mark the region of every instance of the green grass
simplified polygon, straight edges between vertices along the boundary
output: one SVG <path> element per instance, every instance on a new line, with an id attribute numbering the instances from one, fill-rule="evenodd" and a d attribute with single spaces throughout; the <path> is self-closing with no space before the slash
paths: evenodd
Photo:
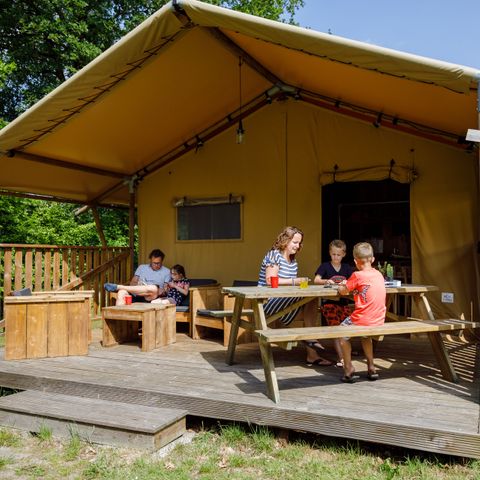
<path id="1" fill-rule="evenodd" d="M 21 444 L 14 440 L 16 435 L 3 431 L 3 437 L 10 446 L 8 455 L 0 465 L 0 477 L 9 472 L 25 478 L 47 478 L 53 480 L 72 478 L 83 480 L 125 480 L 130 479 L 153 480 L 161 479 L 176 480 L 260 480 L 276 478 L 283 480 L 343 479 L 390 480 L 453 480 L 463 479 L 480 480 L 480 461 L 424 453 L 364 443 L 329 439 L 322 437 L 291 432 L 287 441 L 268 428 L 234 424 L 194 425 L 197 433 L 191 443 L 177 445 L 166 457 L 160 457 L 155 453 L 93 445 L 85 442 L 72 430 L 70 438 L 59 444 L 57 439 L 46 442 L 38 437 L 27 437 Z"/>
<path id="2" fill-rule="evenodd" d="M 0 447 L 18 447 L 22 444 L 20 436 L 12 430 L 10 430 L 5 428 L 1 428 L 0 431 Z"/>

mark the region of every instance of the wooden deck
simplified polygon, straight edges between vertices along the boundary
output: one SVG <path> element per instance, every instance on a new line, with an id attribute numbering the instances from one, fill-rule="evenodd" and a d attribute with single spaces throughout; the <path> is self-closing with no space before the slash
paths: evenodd
<path id="1" fill-rule="evenodd" d="M 365 379 L 366 366 L 361 356 L 354 362 L 357 371 L 363 377 L 353 385 L 340 383 L 341 370 L 333 367 L 307 367 L 304 363 L 305 354 L 301 347 L 290 352 L 275 349 L 274 355 L 282 401 L 277 405 L 267 398 L 258 344 L 238 345 L 235 365 L 227 366 L 225 362 L 226 349 L 218 342 L 192 339 L 180 333 L 176 343 L 144 354 L 136 345 L 121 345 L 103 349 L 97 341 L 93 343 L 87 356 L 5 361 L 0 350 L 0 386 L 19 389 L 40 390 L 151 406 L 184 409 L 191 415 L 238 421 L 318 433 L 329 436 L 357 439 L 441 453 L 480 458 L 479 407 L 479 345 L 457 341 L 448 342 L 448 349 L 460 379 L 458 384 L 447 383 L 438 371 L 428 340 L 389 337 L 379 344 L 376 354 L 380 380 L 371 383 Z"/>

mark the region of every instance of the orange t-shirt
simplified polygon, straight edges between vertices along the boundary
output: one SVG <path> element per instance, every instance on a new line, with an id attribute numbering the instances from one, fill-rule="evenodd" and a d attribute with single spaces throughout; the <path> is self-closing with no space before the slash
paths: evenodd
<path id="1" fill-rule="evenodd" d="M 346 286 L 350 292 L 354 294 L 355 310 L 350 316 L 353 324 L 364 326 L 376 326 L 384 324 L 386 311 L 386 291 L 384 283 L 384 278 L 378 270 L 373 268 L 366 270 L 362 270 L 354 272 L 347 281 Z"/>

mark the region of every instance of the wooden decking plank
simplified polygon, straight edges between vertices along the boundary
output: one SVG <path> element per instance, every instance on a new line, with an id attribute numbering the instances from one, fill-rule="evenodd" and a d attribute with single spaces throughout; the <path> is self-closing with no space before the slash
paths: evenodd
<path id="1" fill-rule="evenodd" d="M 26 391 L 0 398 L 0 424 L 30 431 L 38 431 L 44 426 L 51 429 L 53 435 L 70 436 L 75 433 L 86 440 L 96 443 L 154 449 L 163 446 L 185 433 L 185 420 L 186 412 L 181 410 L 160 408 L 88 398 L 38 391 Z"/>
<path id="2" fill-rule="evenodd" d="M 117 428 L 145 433 L 153 434 L 179 420 L 187 414 L 186 410 L 172 409 L 163 409 L 155 407 L 141 406 L 104 400 L 34 391 L 26 391 L 0 398 L 0 410 L 17 412 L 55 418 L 78 423 L 89 423 L 101 426 Z"/>
<path id="3" fill-rule="evenodd" d="M 183 340 L 177 334 L 177 344 L 142 354 L 135 346 L 124 345 L 107 349 L 92 345 L 88 356 L 7 362 L 0 361 L 0 385 L 16 388 L 29 388 L 150 406 L 182 408 L 194 415 L 298 429 L 334 436 L 342 436 L 445 453 L 462 454 L 479 458 L 480 452 L 477 442 L 478 429 L 479 409 L 478 346 L 447 343 L 454 366 L 463 365 L 460 384 L 451 384 L 442 379 L 430 350 L 423 348 L 424 340 L 414 341 L 391 337 L 377 348 L 377 361 L 381 378 L 376 382 L 360 381 L 353 385 L 344 385 L 338 381 L 342 370 L 333 368 L 315 369 L 304 366 L 304 352 L 302 348 L 289 352 L 275 349 L 274 357 L 282 393 L 282 402 L 276 406 L 265 396 L 263 374 L 258 345 L 240 345 L 237 349 L 236 364 L 230 367 L 225 364 L 226 349 L 214 342 Z M 364 375 L 365 363 L 354 359 L 357 370 Z"/>
<path id="4" fill-rule="evenodd" d="M 367 409 L 371 410 L 371 405 L 372 389 L 373 389 L 382 382 L 377 382 L 377 384 L 368 383 L 365 388 L 365 404 Z M 335 388 L 335 392 L 331 395 L 331 401 L 339 403 L 340 400 L 345 393 L 345 388 L 352 388 L 352 386 L 346 386 L 342 384 L 338 384 L 337 388 Z M 397 413 L 391 417 L 392 421 L 399 413 L 401 416 L 403 412 L 396 412 L 398 399 L 398 394 L 392 393 L 391 398 L 386 401 L 391 402 L 392 408 L 385 410 L 390 415 Z M 186 393 L 200 395 L 207 395 L 221 386 L 209 383 L 211 388 L 200 391 L 197 389 L 192 388 Z M 412 407 L 426 400 L 424 394 L 423 399 L 421 396 L 413 401 L 404 401 L 403 410 L 409 412 L 413 411 Z M 355 398 L 358 398 L 356 408 L 360 411 L 362 407 L 361 397 L 358 396 L 358 390 Z M 456 405 L 456 410 L 459 414 L 457 422 L 462 420 L 462 416 L 463 412 L 459 405 Z M 168 390 L 176 391 L 179 388 L 181 388 L 181 382 L 177 385 L 168 385 Z M 297 397 L 305 402 L 309 398 L 300 393 Z M 149 391 L 155 391 L 154 385 L 150 381 Z M 328 404 L 328 398 L 324 392 L 322 397 Z M 258 382 L 258 388 L 263 390 L 262 382 Z M 439 412 L 437 422 L 438 421 L 442 420 L 442 414 Z M 322 395 L 322 390 L 320 389 L 316 389 L 316 393 Z M 346 404 L 348 409 L 351 409 L 351 405 L 347 400 Z M 221 398 L 226 399 L 227 395 L 224 391 Z M 137 387 L 137 384 L 133 384 L 129 382 L 130 387 Z M 434 410 L 429 416 L 437 417 L 438 416 L 432 414 L 438 410 Z M 142 382 L 139 382 L 138 388 L 142 388 Z M 105 381 L 101 378 L 97 381 L 105 383 Z M 189 379 L 182 379 L 186 382 L 190 384 Z M 111 381 L 110 383 L 106 383 L 106 385 L 115 385 Z M 159 389 L 165 391 L 165 385 Z M 360 384 L 356 384 L 353 388 L 357 388 Z M 168 376 L 168 372 L 163 372 L 166 376 Z M 235 391 L 235 396 L 238 395 L 238 391 Z M 144 378 L 150 378 L 147 374 Z M 437 403 L 437 407 L 442 406 Z M 206 376 L 204 380 L 208 380 Z M 427 408 L 425 412 L 429 412 Z M 432 417 L 432 421 L 436 420 Z M 408 413 L 406 417 L 410 416 Z M 84 362 L 85 358 L 81 361 Z M 146 388 L 144 383 L 143 386 Z"/>

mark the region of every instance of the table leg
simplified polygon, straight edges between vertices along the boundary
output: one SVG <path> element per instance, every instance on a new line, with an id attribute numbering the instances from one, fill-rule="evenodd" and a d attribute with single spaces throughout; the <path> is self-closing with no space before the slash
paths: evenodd
<path id="1" fill-rule="evenodd" d="M 226 362 L 228 365 L 232 365 L 234 362 L 234 358 L 237 341 L 240 320 L 244 299 L 243 297 L 235 297 L 235 300 L 233 314 L 231 324 L 228 346 Z"/>
<path id="2" fill-rule="evenodd" d="M 279 403 L 280 399 L 279 391 L 272 351 L 272 347 L 266 342 L 259 340 L 259 343 L 262 360 L 267 388 L 268 397 L 275 403 Z"/>
<path id="3" fill-rule="evenodd" d="M 267 389 L 268 397 L 277 404 L 280 400 L 277 376 L 276 375 L 272 349 L 271 345 L 266 342 L 264 342 L 259 339 L 259 343 Z M 255 329 L 262 330 L 267 329 L 267 322 L 263 306 L 264 299 L 256 299 L 252 301 L 252 305 L 254 313 L 255 325 Z"/>
<path id="4" fill-rule="evenodd" d="M 155 349 L 156 345 L 156 329 L 155 331 L 156 323 L 156 314 L 155 310 L 151 310 L 143 312 L 142 317 L 142 351 L 147 352 Z"/>
<path id="5" fill-rule="evenodd" d="M 427 334 L 443 376 L 448 381 L 457 383 L 459 380 L 449 356 L 442 337 L 441 333 L 437 332 L 432 332 Z M 431 307 L 425 294 L 422 293 L 418 296 L 414 296 L 414 302 L 422 314 L 422 317 L 427 320 L 435 320 Z"/>

